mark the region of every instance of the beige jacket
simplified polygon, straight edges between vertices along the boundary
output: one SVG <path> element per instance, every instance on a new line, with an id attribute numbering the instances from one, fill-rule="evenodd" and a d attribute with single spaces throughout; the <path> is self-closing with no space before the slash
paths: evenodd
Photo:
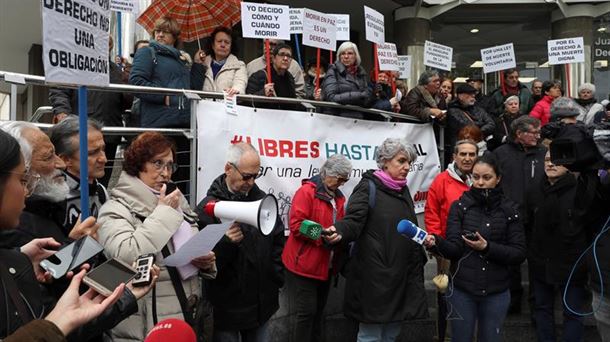
<path id="1" fill-rule="evenodd" d="M 295 90 L 297 98 L 305 98 L 304 76 L 301 68 L 298 63 L 293 58 L 288 70 L 294 78 L 295 84 Z M 257 71 L 262 70 L 266 68 L 265 56 L 264 55 L 260 57 L 253 60 L 247 64 L 247 73 L 248 78 Z"/>
<path id="2" fill-rule="evenodd" d="M 203 88 L 203 91 L 216 92 L 221 92 L 225 89 L 230 88 L 234 88 L 238 90 L 240 95 L 245 93 L 248 77 L 245 64 L 243 61 L 239 60 L 233 54 L 229 54 L 225 63 L 214 79 L 211 64 L 212 60 L 211 56 L 207 56 L 205 60 L 205 65 L 207 66 Z"/>
<path id="3" fill-rule="evenodd" d="M 117 258 L 129 264 L 133 263 L 138 256 L 149 253 L 156 253 L 156 263 L 163 259 L 161 251 L 166 244 L 173 253 L 173 248 L 170 242 L 172 236 L 180 226 L 183 220 L 192 221 L 192 230 L 195 234 L 198 230 L 196 222 L 197 216 L 188 205 L 187 201 L 182 197 L 180 206 L 184 214 L 166 205 L 157 205 L 158 199 L 139 179 L 122 172 L 116 185 L 111 191 L 111 199 L 104 204 L 100 210 L 98 221 L 101 226 L 98 231 L 99 241 L 105 248 L 105 253 L 108 258 Z M 148 331 L 153 327 L 152 310 L 152 291 L 139 301 L 139 312 L 126 319 L 109 332 L 113 342 L 130 341 L 143 341 Z M 167 269 L 161 266 L 161 273 L 156 285 L 157 316 L 159 321 L 169 318 L 175 318 L 184 319 L 182 312 Z M 187 280 L 182 282 L 187 298 L 192 294 L 201 295 L 201 280 L 197 275 Z M 214 270 L 208 273 L 199 273 L 205 278 L 215 278 L 216 270 L 214 266 Z M 141 217 L 146 217 L 142 222 Z"/>

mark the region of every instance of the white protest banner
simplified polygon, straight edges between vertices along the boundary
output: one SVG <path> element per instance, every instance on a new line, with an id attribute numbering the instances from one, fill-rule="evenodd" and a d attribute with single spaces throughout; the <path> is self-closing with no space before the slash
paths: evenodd
<path id="1" fill-rule="evenodd" d="M 337 29 L 337 33 L 336 40 L 339 41 L 349 41 L 350 39 L 350 16 L 347 14 L 331 14 L 337 19 L 336 23 Z"/>
<path id="2" fill-rule="evenodd" d="M 411 56 L 409 55 L 399 55 L 398 58 L 399 74 L 399 78 L 402 79 L 407 79 L 411 77 Z"/>
<path id="3" fill-rule="evenodd" d="M 550 40 L 547 42 L 548 50 L 548 59 L 549 65 L 553 65 L 585 62 L 584 42 L 583 37 L 576 37 L 574 38 L 568 38 L 564 39 Z"/>
<path id="4" fill-rule="evenodd" d="M 384 16 L 380 13 L 373 9 L 366 6 L 364 6 L 365 22 L 366 40 L 374 43 L 381 44 L 385 42 L 384 23 Z"/>
<path id="5" fill-rule="evenodd" d="M 104 86 L 109 85 L 109 62 L 108 41 L 110 25 L 110 16 L 109 3 L 105 1 L 89 1 L 80 3 L 79 10 L 62 6 L 55 6 L 55 1 L 42 1 L 43 37 L 43 60 L 46 82 Z"/>
<path id="6" fill-rule="evenodd" d="M 379 65 L 379 70 L 386 71 L 399 71 L 398 58 L 396 45 L 392 43 L 384 43 L 377 46 L 377 54 Z"/>
<path id="7" fill-rule="evenodd" d="M 238 115 L 226 115 L 223 103 L 204 100 L 197 103 L 198 137 L 198 149 L 197 202 L 201 200 L 214 180 L 223 173 L 226 160 L 226 150 L 230 144 L 240 142 L 249 142 L 257 149 L 261 157 L 260 177 L 255 183 L 265 192 L 272 193 L 277 197 L 280 215 L 286 224 L 292 196 L 301 185 L 302 179 L 311 177 L 319 173 L 319 169 L 329 156 L 339 153 L 345 155 L 354 164 L 350 179 L 341 189 L 348 198 L 365 171 L 377 168 L 376 161 L 377 149 L 384 139 L 389 137 L 404 138 L 413 145 L 418 155 L 417 160 L 412 164 L 408 177 L 409 188 L 415 204 L 415 211 L 419 213 L 423 212 L 429 186 L 440 170 L 440 165 L 432 126 L 424 124 L 394 123 L 358 120 L 322 114 L 305 115 L 301 112 L 247 107 L 238 105 Z"/>
<path id="8" fill-rule="evenodd" d="M 451 71 L 452 61 L 453 48 L 439 44 L 429 41 L 425 41 L 424 52 L 424 65 L 444 70 Z"/>
<path id="9" fill-rule="evenodd" d="M 275 39 L 290 40 L 290 11 L 289 6 L 264 4 L 245 2 L 241 2 L 241 16 L 242 34 L 244 38 Z"/>
<path id="10" fill-rule="evenodd" d="M 489 73 L 504 70 L 516 67 L 516 62 L 514 50 L 513 43 L 509 43 L 484 49 L 481 49 L 481 58 L 483 65 L 483 73 Z"/>
<path id="11" fill-rule="evenodd" d="M 336 18 L 330 14 L 326 14 L 306 8 L 303 11 L 303 33 L 302 44 L 306 46 L 316 47 L 322 49 L 336 51 Z"/>
<path id="12" fill-rule="evenodd" d="M 113 11 L 117 12 L 130 13 L 136 15 L 140 14 L 139 13 L 139 1 L 135 0 L 110 0 L 110 10 Z"/>
<path id="13" fill-rule="evenodd" d="M 303 32 L 303 9 L 301 8 L 290 8 L 289 12 L 290 22 L 290 34 L 302 34 Z"/>

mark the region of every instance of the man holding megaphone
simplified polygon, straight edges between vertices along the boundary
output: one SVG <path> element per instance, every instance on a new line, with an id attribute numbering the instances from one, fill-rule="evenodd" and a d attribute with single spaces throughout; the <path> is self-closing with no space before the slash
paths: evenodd
<path id="1" fill-rule="evenodd" d="M 283 225 L 277 214 L 277 205 L 273 197 L 265 194 L 254 182 L 259 176 L 260 156 L 251 144 L 239 143 L 229 147 L 223 174 L 216 178 L 208 190 L 207 195 L 197 206 L 196 211 L 203 226 L 214 223 L 219 223 L 219 219 L 232 219 L 241 222 L 234 222 L 214 248 L 218 270 L 217 279 L 208 282 L 207 295 L 214 307 L 214 341 L 269 341 L 267 332 L 268 320 L 279 308 L 278 292 L 283 285 L 283 266 L 280 258 L 284 244 Z"/>

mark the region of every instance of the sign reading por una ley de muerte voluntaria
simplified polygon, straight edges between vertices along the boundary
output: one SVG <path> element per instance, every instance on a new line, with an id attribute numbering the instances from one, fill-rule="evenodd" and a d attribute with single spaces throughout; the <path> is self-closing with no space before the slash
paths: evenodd
<path id="1" fill-rule="evenodd" d="M 43 62 L 45 70 L 46 82 L 85 85 L 107 86 L 109 82 L 109 48 L 108 41 L 110 25 L 110 19 L 109 0 L 84 1 L 54 0 L 42 0 L 43 36 Z"/>

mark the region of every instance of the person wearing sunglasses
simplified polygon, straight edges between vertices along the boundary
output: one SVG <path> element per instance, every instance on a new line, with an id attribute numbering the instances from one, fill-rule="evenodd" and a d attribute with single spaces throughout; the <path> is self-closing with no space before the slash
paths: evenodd
<path id="1" fill-rule="evenodd" d="M 248 84 L 246 89 L 246 93 L 260 96 L 275 97 L 296 98 L 295 83 L 294 76 L 288 71 L 293 58 L 292 53 L 292 48 L 288 45 L 283 43 L 275 46 L 272 51 L 271 56 L 271 82 L 268 84 L 266 69 L 259 70 L 251 75 L 248 80 Z"/>
<path id="2" fill-rule="evenodd" d="M 152 253 L 158 261 L 172 254 L 199 231 L 196 215 L 179 189 L 167 193 L 168 185 L 177 169 L 175 142 L 157 132 L 146 132 L 139 135 L 124 152 L 123 170 L 115 186 L 110 192 L 111 198 L 102 206 L 99 216 L 99 241 L 104 247 L 107 258 L 115 258 L 132 265 L 139 256 Z M 180 266 L 174 269 L 166 266 L 160 266 L 159 280 L 156 285 L 156 292 L 140 305 L 138 314 L 132 316 L 122 322 L 108 333 L 114 341 L 142 341 L 157 321 L 176 317 L 185 318 L 200 334 L 207 342 L 210 333 L 204 323 L 207 312 L 203 311 L 200 320 L 190 319 L 190 312 L 184 312 L 182 308 L 188 308 L 189 303 L 196 303 L 203 300 L 201 296 L 201 278 L 208 279 L 216 276 L 215 254 L 210 252 L 191 260 L 191 265 Z M 182 301 L 181 290 L 185 297 Z"/>
<path id="3" fill-rule="evenodd" d="M 304 220 L 310 220 L 326 227 L 343 218 L 345 211 L 346 198 L 339 188 L 349 180 L 352 169 L 352 164 L 344 155 L 336 154 L 329 157 L 320 168 L 320 174 L 308 179 L 303 180 L 302 185 L 296 192 L 293 198 L 289 216 L 290 222 L 290 234 L 282 254 L 282 260 L 286 269 L 286 287 L 288 295 L 293 298 L 296 305 L 296 323 L 294 327 L 294 341 L 303 342 L 320 341 L 322 336 L 322 326 L 323 312 L 328 296 L 332 280 L 338 278 L 340 261 L 345 254 L 345 248 L 330 248 L 324 244 L 321 236 L 314 240 L 299 231 Z"/>
<path id="4" fill-rule="evenodd" d="M 279 288 L 283 286 L 283 267 L 281 255 L 284 244 L 284 226 L 279 216 L 273 231 L 265 237 L 257 227 L 243 223 L 234 222 L 213 249 L 217 259 L 218 273 L 217 277 L 206 284 L 207 295 L 213 306 L 214 335 L 213 340 L 218 342 L 247 341 L 269 341 L 268 328 L 269 319 L 279 308 Z M 255 183 L 260 174 L 260 156 L 253 146 L 247 143 L 238 143 L 229 147 L 223 173 L 215 179 L 207 191 L 207 196 L 196 206 L 196 211 L 199 216 L 201 226 L 218 223 L 218 219 L 207 215 L 203 209 L 209 201 L 228 201 L 251 202 L 261 200 L 266 194 Z"/>

